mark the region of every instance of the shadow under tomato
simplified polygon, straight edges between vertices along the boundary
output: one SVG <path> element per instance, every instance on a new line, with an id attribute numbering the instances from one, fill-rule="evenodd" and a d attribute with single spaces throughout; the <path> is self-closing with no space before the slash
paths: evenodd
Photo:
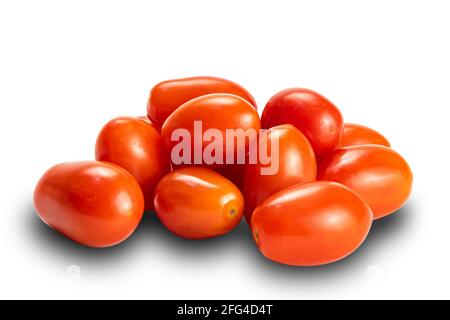
<path id="1" fill-rule="evenodd" d="M 202 263 L 207 263 L 210 256 L 227 250 L 235 250 L 238 254 L 244 246 L 253 249 L 257 249 L 254 245 L 251 233 L 248 225 L 244 220 L 233 230 L 227 234 L 221 236 L 198 240 L 186 239 L 178 236 L 170 231 L 159 221 L 154 212 L 148 212 L 136 231 L 136 238 L 146 238 L 147 241 L 152 241 L 156 242 L 170 252 L 189 260 L 197 261 L 202 258 Z"/>
<path id="2" fill-rule="evenodd" d="M 115 260 L 128 261 L 123 259 L 137 252 L 142 255 L 151 255 L 151 251 L 148 244 L 152 244 L 152 246 L 159 246 L 170 252 L 184 256 L 188 259 L 197 259 L 201 258 L 207 261 L 209 255 L 218 250 L 224 249 L 226 247 L 233 248 L 245 246 L 253 247 L 253 242 L 249 228 L 243 220 L 232 232 L 223 236 L 213 238 L 198 240 L 188 240 L 177 236 L 164 227 L 153 212 L 146 212 L 143 217 L 136 231 L 125 241 L 115 246 L 107 248 L 92 248 L 77 243 L 67 238 L 60 233 L 47 226 L 44 222 L 40 220 L 31 204 L 29 204 L 24 213 L 24 226 L 26 233 L 34 250 L 42 250 L 47 253 L 50 252 L 54 255 L 61 258 L 74 258 L 70 260 L 78 260 L 82 263 L 109 264 Z"/>
<path id="3" fill-rule="evenodd" d="M 410 201 L 408 204 L 390 216 L 374 221 L 372 228 L 366 240 L 358 250 L 346 258 L 331 264 L 314 267 L 292 267 L 273 262 L 264 258 L 255 245 L 247 223 L 243 220 L 232 232 L 223 236 L 201 240 L 189 240 L 178 237 L 164 227 L 153 212 L 146 212 L 138 228 L 131 237 L 119 245 L 109 248 L 98 249 L 86 247 L 73 242 L 44 224 L 37 216 L 33 207 L 29 204 L 24 215 L 24 222 L 26 231 L 34 250 L 41 250 L 66 261 L 74 261 L 97 268 L 108 267 L 115 268 L 122 264 L 128 264 L 133 262 L 137 255 L 152 255 L 152 246 L 162 248 L 167 254 L 181 256 L 186 262 L 199 263 L 205 264 L 214 259 L 214 255 L 227 250 L 233 250 L 240 262 L 262 277 L 275 277 L 279 280 L 303 279 L 308 282 L 335 278 L 342 274 L 350 274 L 356 270 L 363 270 L 368 267 L 371 254 L 386 247 L 398 237 L 402 236 L 413 220 L 416 213 L 414 201 Z M 228 263 L 235 263 L 231 259 Z"/>
<path id="4" fill-rule="evenodd" d="M 311 267 L 298 267 L 285 265 L 274 262 L 267 259 L 258 251 L 256 247 L 249 251 L 248 261 L 254 266 L 259 274 L 277 278 L 277 281 L 285 281 L 288 285 L 294 279 L 301 279 L 301 283 L 322 282 L 325 286 L 330 281 L 345 281 L 346 276 L 353 277 L 355 274 L 364 275 L 374 262 L 373 255 L 381 256 L 378 253 L 389 248 L 390 244 L 408 233 L 408 229 L 413 222 L 417 207 L 413 201 L 409 201 L 405 206 L 395 212 L 395 213 L 373 222 L 372 228 L 363 244 L 354 252 L 345 258 L 336 262 L 324 265 Z"/>
<path id="5" fill-rule="evenodd" d="M 53 251 L 62 256 L 72 255 L 86 259 L 102 260 L 116 257 L 123 254 L 128 250 L 127 246 L 119 245 L 108 248 L 93 248 L 81 245 L 71 240 L 49 227 L 42 221 L 38 217 L 32 205 L 30 205 L 25 215 L 25 225 L 28 236 L 32 242 L 35 250 L 40 249 L 47 251 Z M 129 237 L 130 247 L 134 241 L 133 236 Z"/>

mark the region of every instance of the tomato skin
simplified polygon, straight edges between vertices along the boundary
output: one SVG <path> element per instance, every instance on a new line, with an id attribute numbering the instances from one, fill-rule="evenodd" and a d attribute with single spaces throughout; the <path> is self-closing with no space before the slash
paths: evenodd
<path id="1" fill-rule="evenodd" d="M 354 192 L 342 185 L 331 182 L 313 182 L 309 183 L 293 185 L 274 194 L 257 207 L 252 217 L 251 225 L 254 238 L 262 254 L 269 259 L 284 264 L 298 266 L 314 266 L 330 263 L 341 259 L 347 256 L 357 249 L 365 239 L 371 227 L 372 221 L 372 212 L 366 203 Z"/>
<path id="2" fill-rule="evenodd" d="M 154 203 L 157 215 L 163 224 L 171 231 L 178 236 L 189 239 L 199 239 L 212 237 L 228 233 L 239 223 L 242 217 L 244 204 L 243 196 L 237 187 L 218 173 L 210 169 L 198 167 L 184 167 L 170 173 L 163 178 L 156 188 Z"/>
<path id="3" fill-rule="evenodd" d="M 141 115 L 143 116 L 138 116 L 135 118 L 142 120 L 143 120 L 148 123 L 152 125 L 153 125 L 152 122 L 147 115 Z M 156 128 L 156 130 L 160 130 L 158 129 Z"/>
<path id="4" fill-rule="evenodd" d="M 170 164 L 169 155 L 157 130 L 151 125 L 144 120 L 130 117 L 120 117 L 112 120 L 105 125 L 100 132 L 97 138 L 96 145 L 96 160 L 111 162 L 120 166 L 125 169 L 133 175 L 139 183 L 144 194 L 145 200 L 145 210 L 153 210 L 153 196 L 154 190 L 157 184 L 164 175 L 170 171 Z"/>
<path id="5" fill-rule="evenodd" d="M 34 197 L 34 206 L 38 215 L 47 225 L 63 234 L 69 238 L 81 244 L 92 247 L 107 247 L 115 245 L 125 240 L 134 232 L 142 217 L 144 208 L 144 200 L 142 192 L 136 180 L 124 169 L 111 163 L 92 161 L 72 162 L 59 164 L 49 169 L 42 177 L 35 188 Z"/>
<path id="6" fill-rule="evenodd" d="M 358 145 L 370 144 L 383 145 L 387 147 L 391 146 L 388 140 L 380 133 L 368 127 L 357 124 L 349 123 L 345 123 L 344 126 L 341 142 L 339 147 L 344 147 Z"/>
<path id="7" fill-rule="evenodd" d="M 390 148 L 384 146 L 374 145 L 362 145 L 342 148 L 337 149 L 322 159 L 318 165 L 318 179 L 322 180 L 335 181 L 345 185 L 357 193 L 368 203 L 372 210 L 374 215 L 374 219 L 380 218 L 392 213 L 400 208 L 407 201 L 412 189 L 413 176 L 410 168 L 406 161 L 396 152 Z"/>
<path id="8" fill-rule="evenodd" d="M 317 157 L 330 152 L 339 145 L 341 139 L 343 128 L 343 118 L 337 107 L 324 97 L 317 93 L 311 90 L 302 88 L 290 88 L 282 91 L 270 98 L 263 111 L 261 122 L 263 128 L 269 128 L 277 125 L 286 124 L 292 124 L 304 134 L 310 142 Z"/>
<path id="9" fill-rule="evenodd" d="M 244 99 L 235 95 L 230 94 L 216 93 L 202 96 L 191 100 L 182 105 L 169 116 L 162 127 L 161 135 L 169 152 L 179 141 L 171 141 L 172 134 L 175 130 L 186 129 L 194 141 L 194 121 L 201 121 L 203 133 L 209 129 L 218 129 L 224 138 L 228 129 L 252 129 L 257 133 L 260 128 L 260 120 L 257 111 Z M 235 159 L 238 152 L 238 140 L 234 138 L 234 145 L 233 149 L 223 144 L 223 156 L 222 160 L 225 164 L 226 154 L 234 152 Z M 202 153 L 210 142 L 202 142 Z M 245 140 L 245 148 L 248 149 L 249 141 Z M 191 159 L 191 163 L 194 163 L 194 156 L 192 151 Z M 195 150 L 192 145 L 190 150 Z M 203 160 L 201 164 L 206 165 Z"/>
<path id="10" fill-rule="evenodd" d="M 159 83 L 152 88 L 148 101 L 147 110 L 149 117 L 157 126 L 161 127 L 169 115 L 181 105 L 190 100 L 203 95 L 214 93 L 227 93 L 239 96 L 246 100 L 256 108 L 256 103 L 253 97 L 248 91 L 238 84 L 222 78 L 202 76 L 170 80 Z"/>
<path id="11" fill-rule="evenodd" d="M 277 138 L 279 146 L 279 168 L 276 174 L 270 175 L 265 175 L 261 174 L 261 168 L 268 167 L 260 163 L 254 164 L 249 164 L 245 166 L 244 181 L 243 191 L 245 200 L 245 218 L 249 224 L 255 208 L 272 194 L 291 185 L 299 183 L 310 182 L 315 180 L 317 171 L 315 155 L 309 142 L 303 134 L 292 125 L 280 125 L 271 128 L 265 134 L 270 153 L 271 139 Z"/>
<path id="12" fill-rule="evenodd" d="M 245 168 L 245 164 L 229 164 L 219 167 L 215 168 L 214 170 L 229 180 L 243 192 L 244 176 Z"/>

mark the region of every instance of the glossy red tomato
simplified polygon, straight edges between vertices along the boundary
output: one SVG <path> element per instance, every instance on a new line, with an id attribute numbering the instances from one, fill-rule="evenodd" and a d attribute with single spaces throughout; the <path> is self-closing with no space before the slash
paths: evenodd
<path id="1" fill-rule="evenodd" d="M 69 238 L 83 245 L 94 247 L 106 247 L 116 245 L 129 237 L 139 224 L 144 210 L 144 201 L 142 192 L 136 180 L 124 169 L 111 163 L 91 161 L 73 162 L 58 164 L 47 171 L 42 177 L 35 188 L 34 197 L 34 206 L 39 216 L 47 225 L 63 234 Z"/>
<path id="2" fill-rule="evenodd" d="M 183 164 L 197 164 L 210 165 L 219 162 L 226 163 L 226 154 L 231 154 L 236 161 L 238 153 L 244 154 L 249 144 L 250 139 L 245 139 L 244 143 L 240 143 L 238 138 L 234 136 L 233 145 L 226 144 L 227 129 L 251 130 L 256 136 L 260 128 L 260 122 L 258 113 L 251 105 L 251 104 L 242 98 L 235 95 L 219 93 L 206 95 L 190 100 L 181 106 L 168 117 L 163 126 L 161 131 L 161 135 L 168 149 L 172 154 L 172 162 L 177 155 L 181 158 L 190 158 Z M 188 143 L 190 156 L 189 156 L 177 149 L 173 150 L 173 147 L 183 145 L 187 138 L 183 136 L 179 137 L 175 137 L 177 132 L 186 132 L 189 136 Z M 218 134 L 221 140 L 211 139 L 205 139 L 202 133 L 206 133 L 210 128 Z M 222 154 L 213 152 L 206 152 L 212 150 L 211 145 L 219 142 Z M 212 154 L 218 158 L 210 164 L 203 156 L 205 153 Z M 195 158 L 196 149 L 193 142 L 198 139 L 200 149 L 198 163 Z M 195 123 L 201 126 L 201 130 L 195 130 Z"/>
<path id="3" fill-rule="evenodd" d="M 253 211 L 257 206 L 274 193 L 286 187 L 294 184 L 314 181 L 316 178 L 316 159 L 312 148 L 310 144 L 303 134 L 292 125 L 282 125 L 273 127 L 266 132 L 262 138 L 267 140 L 268 152 L 273 155 L 271 164 L 263 164 L 259 160 L 257 164 L 249 164 L 245 166 L 244 183 L 243 191 L 245 200 L 245 217 L 248 223 L 250 223 Z M 267 168 L 271 165 L 275 168 L 278 167 L 275 173 L 269 174 L 262 172 L 262 168 Z M 278 143 L 278 153 L 271 148 L 271 140 L 277 139 Z M 275 161 L 277 161 L 278 165 L 274 165 Z"/>
<path id="4" fill-rule="evenodd" d="M 251 225 L 254 238 L 262 254 L 268 259 L 285 264 L 299 266 L 314 266 L 333 262 L 343 258 L 350 254 L 360 246 L 366 237 L 370 229 L 372 221 L 372 213 L 368 205 L 355 193 L 349 189 L 339 184 L 330 182 L 313 182 L 311 183 L 293 185 L 274 194 L 257 207 L 252 217 Z"/>
<path id="5" fill-rule="evenodd" d="M 370 128 L 357 124 L 345 123 L 344 128 L 340 146 L 341 147 L 369 144 L 383 145 L 389 147 L 390 147 L 390 143 L 383 135 L 376 131 Z"/>
<path id="6" fill-rule="evenodd" d="M 241 86 L 231 81 L 222 78 L 201 76 L 199 77 L 193 77 L 164 81 L 154 86 L 151 90 L 147 106 L 147 111 L 150 118 L 157 126 L 162 127 L 163 123 L 171 113 L 184 103 L 192 99 L 206 94 L 217 93 L 230 93 L 242 97 L 250 103 L 256 108 L 256 102 L 250 93 Z"/>
<path id="7" fill-rule="evenodd" d="M 96 148 L 96 160 L 112 162 L 122 167 L 131 173 L 139 183 L 144 194 L 145 200 L 145 210 L 153 210 L 153 196 L 154 190 L 157 184 L 164 175 L 170 171 L 170 162 L 169 155 L 159 134 L 155 128 L 147 122 L 140 119 L 129 117 L 121 117 L 112 120 L 105 125 L 97 137 Z"/>
<path id="8" fill-rule="evenodd" d="M 329 100 L 317 93 L 308 89 L 298 88 L 293 88 L 279 92 L 270 99 L 266 105 L 262 115 L 261 122 L 263 128 L 268 128 L 282 124 L 292 124 L 304 134 L 312 145 L 315 153 L 318 157 L 335 149 L 339 144 L 341 139 L 343 128 L 343 119 L 340 112 Z"/>
<path id="9" fill-rule="evenodd" d="M 362 145 L 337 149 L 325 157 L 320 160 L 318 167 L 318 179 L 323 180 L 335 181 L 345 185 L 357 193 L 368 203 L 372 210 L 375 219 L 385 216 L 399 209 L 407 200 L 411 192 L 413 176 L 410 168 L 405 160 L 396 152 L 390 148 L 378 145 Z"/>
<path id="10" fill-rule="evenodd" d="M 192 239 L 208 238 L 228 233 L 239 223 L 242 217 L 244 204 L 243 196 L 237 187 L 228 180 L 213 170 L 199 167 L 186 167 L 174 171 L 163 178 L 156 188 L 154 203 L 157 215 L 164 225 L 171 231 L 181 237 Z"/>

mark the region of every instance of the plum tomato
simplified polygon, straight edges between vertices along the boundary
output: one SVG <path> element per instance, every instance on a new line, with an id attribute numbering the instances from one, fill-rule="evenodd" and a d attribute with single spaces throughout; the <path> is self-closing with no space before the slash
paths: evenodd
<path id="1" fill-rule="evenodd" d="M 339 109 L 323 96 L 309 89 L 297 88 L 290 88 L 282 91 L 270 98 L 263 111 L 261 119 L 261 124 L 263 128 L 269 128 L 277 125 L 286 124 L 292 124 L 304 134 L 311 144 L 317 157 L 332 151 L 339 145 L 341 139 L 343 128 L 343 119 Z"/>
<path id="2" fill-rule="evenodd" d="M 163 176 L 170 171 L 170 161 L 168 153 L 160 136 L 156 129 L 144 120 L 130 117 L 119 117 L 108 122 L 101 130 L 97 138 L 95 152 L 97 160 L 112 162 L 122 167 L 131 173 L 139 183 L 144 194 L 145 202 L 145 210 L 153 210 L 153 195 L 155 187 Z"/>
<path id="3" fill-rule="evenodd" d="M 228 80 L 215 77 L 200 76 L 170 80 L 159 83 L 153 87 L 150 93 L 147 105 L 147 110 L 149 118 L 154 122 L 157 127 L 161 127 L 167 118 L 173 111 L 186 102 L 192 99 L 206 94 L 215 93 L 230 93 L 242 97 L 256 108 L 256 103 L 253 97 L 248 91 L 238 84 Z"/>
<path id="4" fill-rule="evenodd" d="M 331 153 L 322 158 L 318 165 L 318 179 L 338 182 L 348 187 L 360 195 L 370 206 L 376 219 L 383 217 L 399 209 L 407 201 L 412 189 L 413 174 L 409 166 L 402 156 L 390 148 L 378 145 L 361 145 L 336 149 Z"/>
<path id="5" fill-rule="evenodd" d="M 84 162 L 71 162 L 59 164 L 48 170 L 39 181 L 34 192 L 34 206 L 39 217 L 50 227 L 58 231 L 69 238 L 81 244 L 92 247 L 107 247 L 115 245 L 127 239 L 134 231 L 140 222 L 144 209 L 144 198 L 138 183 L 133 176 L 124 169 L 116 165 L 106 162 L 86 161 Z"/>
<path id="6" fill-rule="evenodd" d="M 178 236 L 190 239 L 199 239 L 217 236 L 230 232 L 240 221 L 243 214 L 244 201 L 241 193 L 235 185 L 218 173 L 210 169 L 199 167 L 185 167 L 171 172 L 161 180 L 156 189 L 154 203 L 157 216 L 168 229 Z"/>
<path id="7" fill-rule="evenodd" d="M 272 194 L 284 188 L 294 184 L 314 181 L 316 178 L 316 159 L 312 148 L 309 142 L 301 132 L 293 126 L 288 124 L 273 127 L 264 133 L 263 139 L 267 139 L 268 152 L 272 154 L 272 161 L 277 161 L 278 170 L 272 174 L 263 174 L 261 169 L 270 165 L 263 164 L 258 160 L 257 164 L 246 164 L 244 174 L 244 184 L 243 191 L 245 202 L 245 217 L 248 223 L 250 223 L 253 210 L 262 202 Z M 278 139 L 278 153 L 276 156 L 271 149 L 271 139 Z"/>
<path id="8" fill-rule="evenodd" d="M 236 161 L 238 154 L 245 154 L 251 140 L 256 138 L 260 128 L 260 120 L 257 111 L 243 98 L 230 94 L 219 93 L 201 96 L 191 100 L 182 105 L 169 116 L 162 127 L 161 135 L 167 148 L 171 153 L 172 162 L 179 154 L 182 164 L 196 164 L 218 166 L 225 164 L 227 155 L 232 155 Z M 232 144 L 227 145 L 227 132 L 240 132 L 238 131 L 254 133 L 254 137 L 250 134 L 243 141 L 237 134 L 231 137 Z M 220 140 L 213 136 L 206 139 L 203 133 L 214 132 Z M 182 146 L 187 142 L 188 148 L 173 149 L 175 145 Z M 211 163 L 205 160 L 206 153 L 211 155 Z M 196 144 L 200 147 L 196 147 L 195 141 L 200 141 Z M 183 151 L 189 150 L 189 155 Z M 196 154 L 201 157 L 196 160 Z M 220 152 L 215 152 L 218 148 Z"/>
<path id="9" fill-rule="evenodd" d="M 254 239 L 262 254 L 269 259 L 284 264 L 298 266 L 312 266 L 330 263 L 341 259 L 347 256 L 357 249 L 365 239 L 371 227 L 372 221 L 372 213 L 369 207 L 361 197 L 346 187 L 335 182 L 313 182 L 309 183 L 293 185 L 274 194 L 257 207 L 252 217 L 251 226 Z"/>
<path id="10" fill-rule="evenodd" d="M 383 145 L 387 147 L 391 147 L 389 141 L 380 133 L 368 127 L 357 124 L 349 123 L 345 123 L 344 126 L 340 147 L 344 147 L 358 145 L 370 144 Z"/>

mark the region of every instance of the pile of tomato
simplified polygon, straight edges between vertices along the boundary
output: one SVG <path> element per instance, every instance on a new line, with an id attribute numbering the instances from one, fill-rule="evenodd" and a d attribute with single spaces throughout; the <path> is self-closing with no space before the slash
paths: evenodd
<path id="1" fill-rule="evenodd" d="M 403 206 L 412 191 L 412 172 L 403 157 L 391 148 L 387 139 L 377 131 L 361 125 L 344 123 L 341 113 L 333 103 L 319 93 L 303 88 L 286 89 L 276 94 L 267 102 L 260 119 L 254 98 L 247 90 L 232 81 L 213 77 L 192 77 L 161 82 L 152 88 L 147 105 L 147 117 L 119 117 L 108 122 L 100 131 L 95 146 L 95 161 L 67 162 L 52 167 L 42 177 L 35 188 L 34 205 L 39 217 L 48 225 L 78 243 L 93 247 L 108 247 L 121 243 L 135 231 L 143 216 L 155 213 L 164 226 L 178 236 L 189 239 L 201 239 L 227 234 L 245 217 L 257 246 L 265 257 L 280 263 L 299 266 L 321 265 L 342 259 L 357 249 L 365 239 L 374 220 L 387 216 Z M 262 173 L 267 164 L 257 159 L 255 163 L 210 164 L 201 159 L 185 164 L 174 163 L 171 155 L 174 148 L 173 134 L 178 128 L 194 134 L 194 121 L 201 121 L 204 130 L 212 128 L 223 133 L 228 129 L 268 129 L 264 133 L 267 142 L 277 138 L 279 155 L 277 172 L 269 175 Z M 224 150 L 236 153 L 235 146 L 224 145 Z M 203 151 L 209 146 L 203 141 L 200 147 Z M 183 153 L 183 157 L 193 158 L 195 156 Z"/>

